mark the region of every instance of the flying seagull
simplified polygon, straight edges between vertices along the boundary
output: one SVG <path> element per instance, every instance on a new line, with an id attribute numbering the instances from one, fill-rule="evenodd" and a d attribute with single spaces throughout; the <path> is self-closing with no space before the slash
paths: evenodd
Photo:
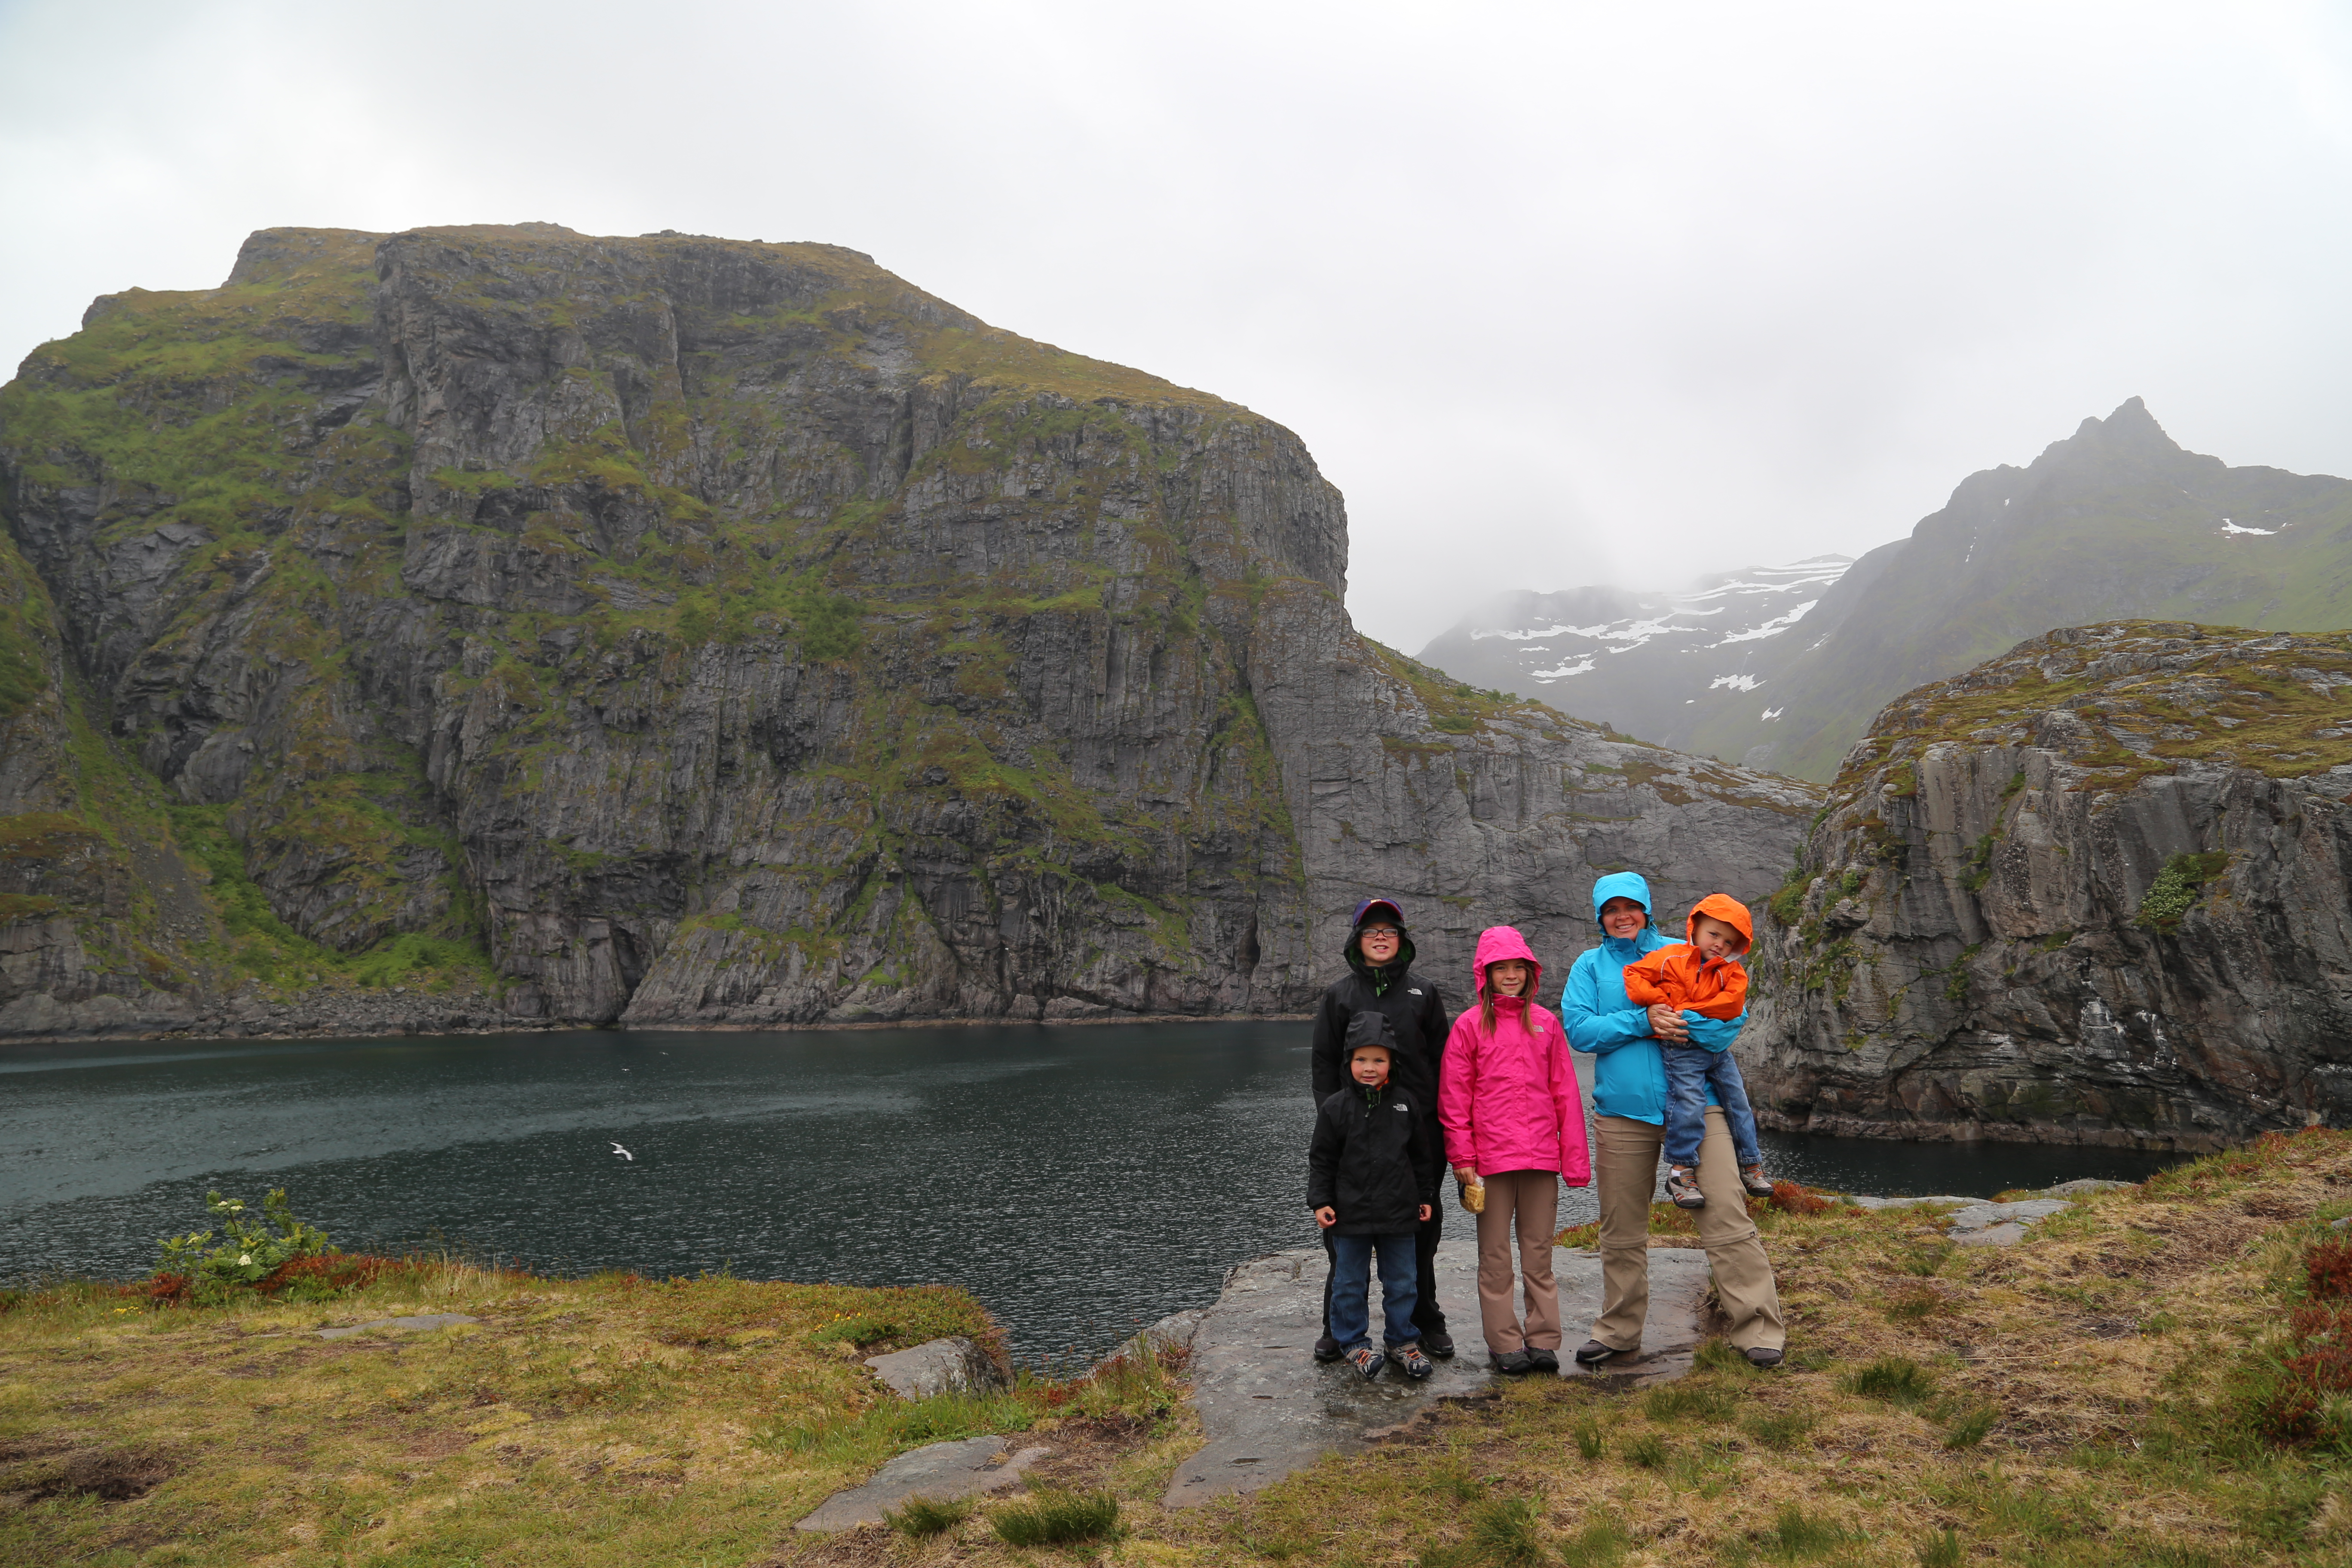
<path id="1" fill-rule="evenodd" d="M 612 1152 L 628 1161 L 634 1162 L 634 1154 L 617 1142 L 612 1142 Z"/>

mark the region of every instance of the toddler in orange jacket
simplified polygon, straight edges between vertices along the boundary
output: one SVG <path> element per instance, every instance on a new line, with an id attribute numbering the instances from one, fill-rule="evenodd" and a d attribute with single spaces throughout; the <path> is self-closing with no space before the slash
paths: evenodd
<path id="1" fill-rule="evenodd" d="M 1660 949 L 1624 967 L 1623 977 L 1629 1000 L 1643 1007 L 1663 1005 L 1710 1020 L 1731 1021 L 1744 1016 L 1748 978 L 1739 960 L 1752 943 L 1752 921 L 1746 907 L 1719 892 L 1701 900 L 1687 917 L 1685 942 Z M 1661 1040 L 1667 1080 L 1664 1152 L 1668 1165 L 1667 1194 L 1677 1205 L 1695 1209 L 1706 1204 L 1694 1173 L 1703 1136 L 1708 1090 L 1712 1089 L 1732 1135 L 1744 1188 L 1761 1196 L 1772 1189 L 1763 1171 L 1755 1120 L 1737 1063 L 1727 1048 L 1731 1035 L 1710 1031 L 1717 1038 L 1709 1045 Z"/>

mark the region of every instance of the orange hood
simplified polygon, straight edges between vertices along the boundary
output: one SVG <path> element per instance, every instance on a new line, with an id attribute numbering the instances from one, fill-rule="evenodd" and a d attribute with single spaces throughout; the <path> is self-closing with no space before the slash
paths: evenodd
<path id="1" fill-rule="evenodd" d="M 1748 908 L 1727 895 L 1717 893 L 1706 896 L 1695 906 L 1686 921 L 1685 941 L 1695 947 L 1696 920 L 1703 915 L 1732 926 L 1738 934 L 1738 942 L 1733 956 L 1743 955 L 1752 943 L 1752 921 Z"/>

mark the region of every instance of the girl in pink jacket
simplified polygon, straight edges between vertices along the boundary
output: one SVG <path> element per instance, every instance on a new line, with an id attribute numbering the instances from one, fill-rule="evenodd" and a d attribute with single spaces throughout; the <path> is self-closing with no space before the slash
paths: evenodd
<path id="1" fill-rule="evenodd" d="M 1449 1163 L 1465 1186 L 1485 1181 L 1486 1205 L 1477 1218 L 1479 1297 L 1486 1342 L 1498 1373 L 1557 1372 L 1561 1329 L 1551 1261 L 1559 1184 L 1583 1187 L 1591 1181 L 1581 1094 L 1559 1018 L 1534 1003 L 1542 971 L 1518 931 L 1495 926 L 1478 938 L 1474 971 L 1476 1003 L 1454 1023 L 1443 1055 L 1438 1109 Z M 1525 1327 L 1512 1308 L 1511 1240 L 1516 1232 L 1524 1291 Z"/>

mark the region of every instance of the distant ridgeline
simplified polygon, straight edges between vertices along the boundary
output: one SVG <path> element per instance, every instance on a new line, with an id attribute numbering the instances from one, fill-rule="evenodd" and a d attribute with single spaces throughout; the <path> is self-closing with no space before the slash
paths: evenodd
<path id="1" fill-rule="evenodd" d="M 1371 891 L 1404 899 L 1431 972 L 1458 977 L 1480 926 L 1509 921 L 1560 958 L 1591 939 L 1589 911 L 1559 889 L 1604 868 L 1643 868 L 1670 905 L 1719 886 L 1755 898 L 1777 884 L 1820 800 L 1814 788 L 1608 736 L 1594 725 L 1458 682 L 1357 636 L 1343 608 L 1347 543 L 1342 501 L 1290 431 L 1213 396 L 998 331 L 841 247 L 667 235 L 599 239 L 547 224 L 374 234 L 294 228 L 255 234 L 220 289 L 103 297 L 75 336 L 36 350 L 0 400 L 0 1032 L 439 1026 L 508 1018 L 695 1024 L 1296 1010 L 1330 977 L 1352 903 Z"/>
<path id="2" fill-rule="evenodd" d="M 1465 679 L 1526 694 L 1635 736 L 1825 782 L 1881 707 L 1917 685 L 1956 674 L 2026 639 L 2062 626 L 2143 616 L 2275 630 L 2319 631 L 2352 625 L 2352 481 L 2241 467 L 2181 450 L 2135 398 L 2048 448 L 2025 469 L 2003 466 L 1971 476 L 1906 538 L 1875 549 L 1848 565 L 1836 557 L 1715 579 L 1685 595 L 1629 595 L 1603 588 L 1494 600 L 1422 650 L 1422 660 Z"/>

